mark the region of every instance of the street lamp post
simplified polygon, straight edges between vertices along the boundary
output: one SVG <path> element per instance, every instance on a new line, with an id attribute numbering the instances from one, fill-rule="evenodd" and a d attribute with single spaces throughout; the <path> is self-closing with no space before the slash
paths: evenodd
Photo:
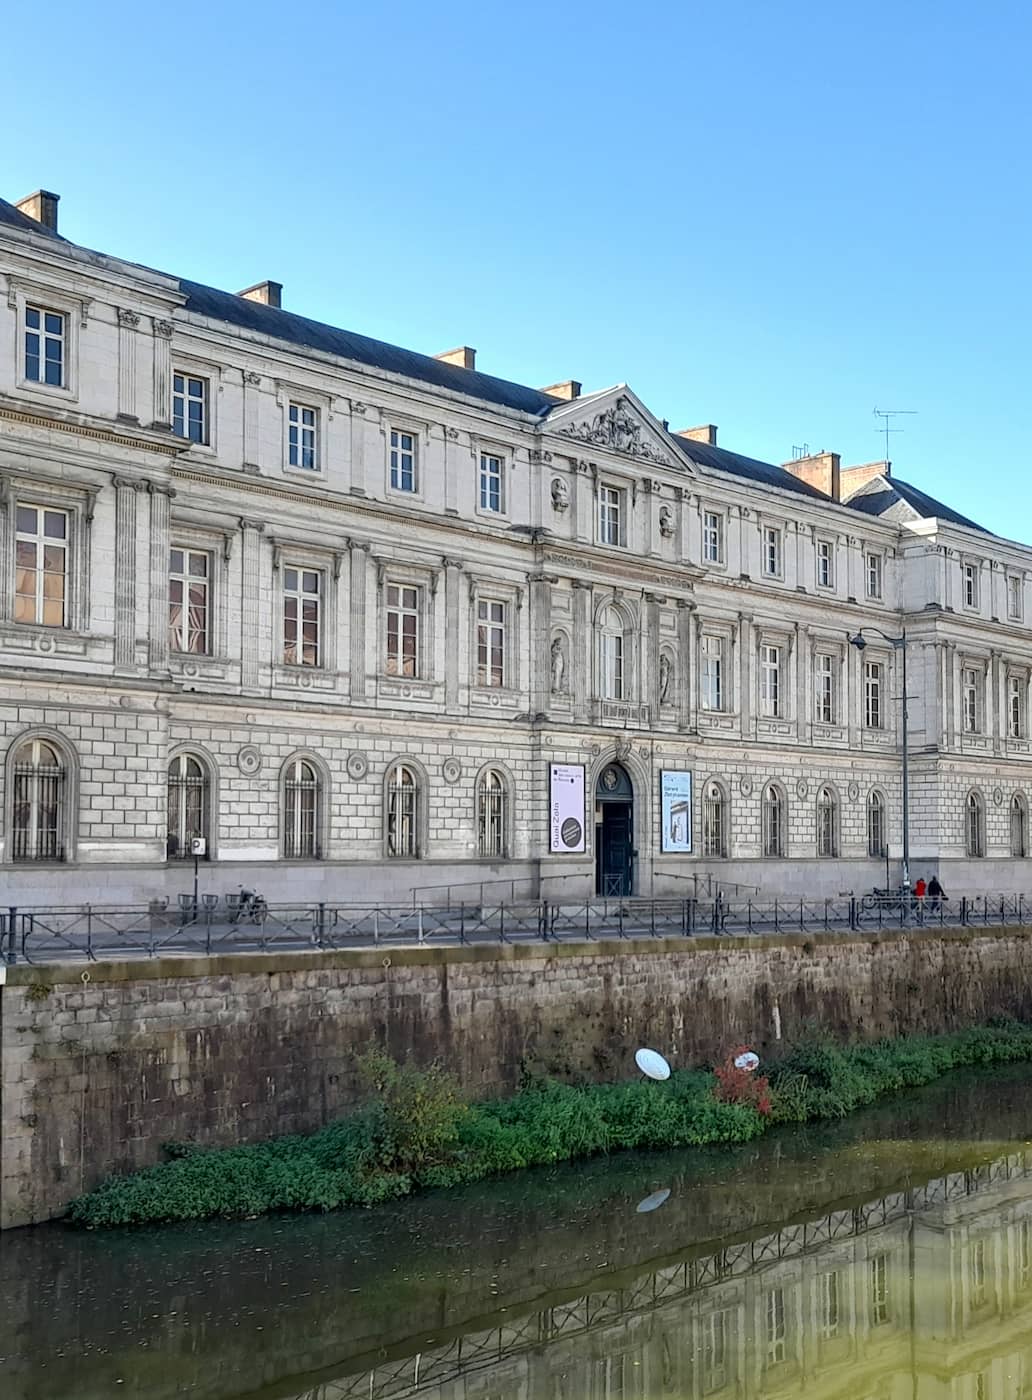
<path id="1" fill-rule="evenodd" d="M 909 800 L 908 731 L 907 678 L 907 639 L 905 630 L 896 638 L 875 627 L 867 629 L 874 631 L 901 654 L 902 713 L 902 885 L 905 891 L 909 891 L 910 883 Z M 856 636 L 848 636 L 848 641 L 862 653 L 867 644 L 862 627 Z"/>

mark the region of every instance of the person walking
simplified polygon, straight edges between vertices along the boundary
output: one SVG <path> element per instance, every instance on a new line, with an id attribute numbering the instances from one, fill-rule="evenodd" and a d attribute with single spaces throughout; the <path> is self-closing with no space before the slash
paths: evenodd
<path id="1" fill-rule="evenodd" d="M 927 892 L 929 899 L 929 906 L 932 911 L 936 912 L 940 909 L 942 901 L 946 898 L 944 889 L 941 884 L 937 875 L 933 875 L 927 886 Z"/>

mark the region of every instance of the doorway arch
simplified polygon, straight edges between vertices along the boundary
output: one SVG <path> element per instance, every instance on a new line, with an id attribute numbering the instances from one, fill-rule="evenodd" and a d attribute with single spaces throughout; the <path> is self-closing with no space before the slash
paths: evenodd
<path id="1" fill-rule="evenodd" d="M 622 763 L 614 761 L 604 764 L 599 772 L 595 788 L 595 838 L 596 894 L 603 897 L 623 897 L 634 893 L 634 789 L 630 776 Z"/>

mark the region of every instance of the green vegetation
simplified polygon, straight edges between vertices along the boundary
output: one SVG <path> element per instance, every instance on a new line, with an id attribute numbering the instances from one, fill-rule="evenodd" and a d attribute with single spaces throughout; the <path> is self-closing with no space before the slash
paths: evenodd
<path id="1" fill-rule="evenodd" d="M 795 1047 L 772 1071 L 765 1113 L 744 1088 L 742 1101 L 728 1101 L 730 1082 L 705 1071 L 677 1071 L 665 1084 L 642 1081 L 605 1085 L 567 1085 L 548 1080 L 529 1084 L 511 1099 L 470 1105 L 462 1102 L 455 1082 L 437 1066 L 425 1072 L 373 1052 L 360 1062 L 372 1099 L 359 1111 L 311 1135 L 228 1149 L 168 1148 L 168 1162 L 123 1178 L 112 1178 L 70 1206 L 71 1221 L 93 1227 L 219 1217 L 248 1217 L 279 1210 L 326 1210 L 377 1203 L 422 1189 L 470 1183 L 495 1174 L 626 1149 L 659 1149 L 745 1142 L 764 1133 L 772 1123 L 797 1123 L 842 1117 L 888 1094 L 929 1083 L 956 1068 L 1032 1060 L 1032 1026 L 1001 1020 L 988 1026 L 939 1037 L 920 1037 L 845 1047 L 816 1042 Z"/>

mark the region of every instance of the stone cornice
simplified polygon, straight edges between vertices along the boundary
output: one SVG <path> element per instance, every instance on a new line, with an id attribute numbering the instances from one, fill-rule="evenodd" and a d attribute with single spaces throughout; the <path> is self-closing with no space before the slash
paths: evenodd
<path id="1" fill-rule="evenodd" d="M 51 415 L 42 410 L 31 412 L 0 403 L 0 420 L 56 431 L 80 437 L 165 456 L 176 456 L 194 445 L 184 439 L 180 440 L 167 433 L 156 433 L 144 428 L 134 427 L 128 431 L 98 426 Z"/>

